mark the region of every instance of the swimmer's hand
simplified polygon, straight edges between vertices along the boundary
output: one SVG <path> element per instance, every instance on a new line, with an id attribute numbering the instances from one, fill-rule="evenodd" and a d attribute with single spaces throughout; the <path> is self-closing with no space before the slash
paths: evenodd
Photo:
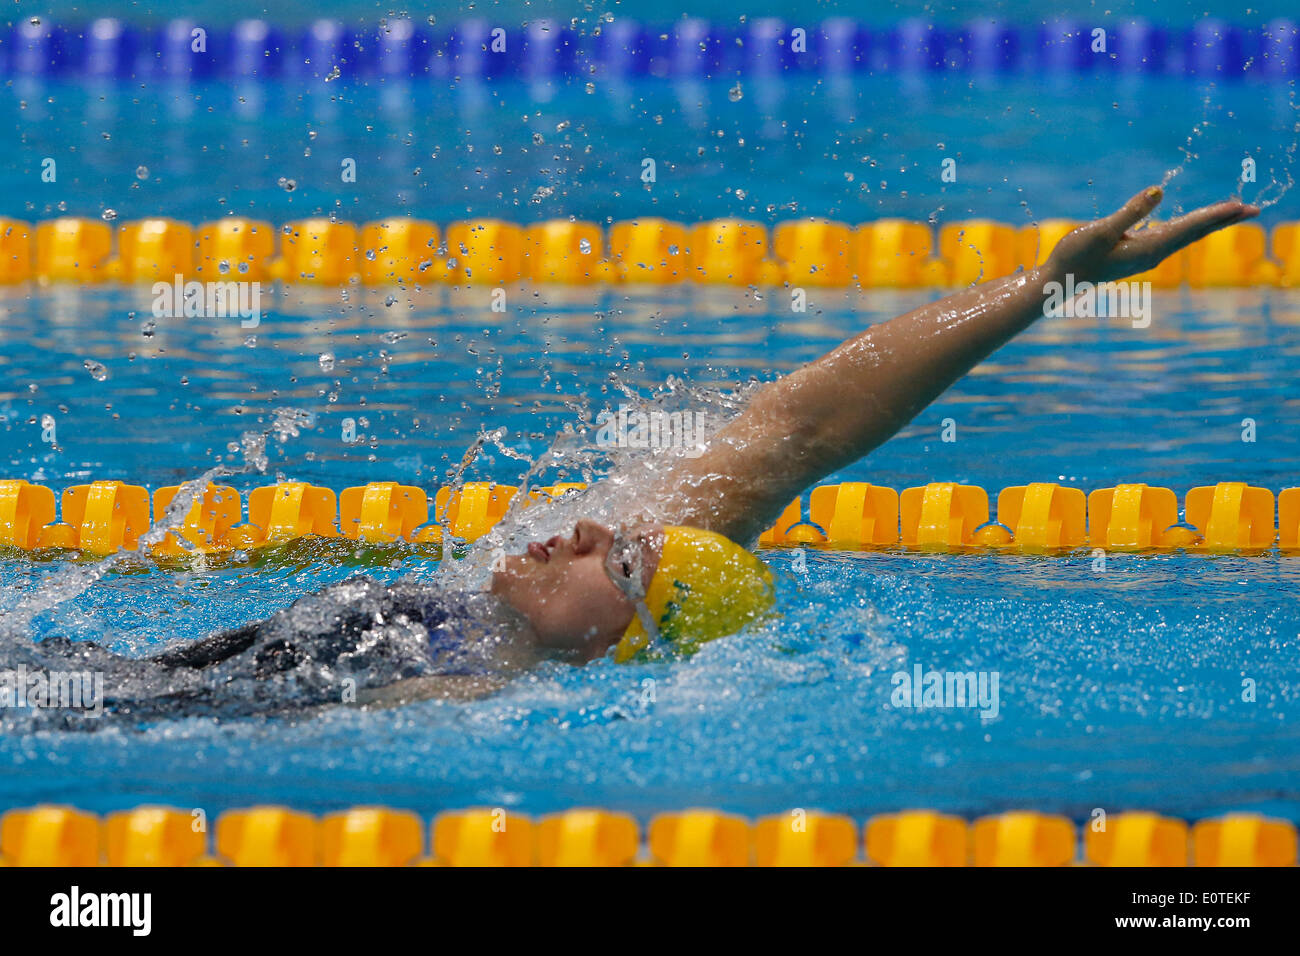
<path id="1" fill-rule="evenodd" d="M 1176 219 L 1138 229 L 1133 228 L 1151 213 L 1163 198 L 1163 190 L 1154 186 L 1137 194 L 1115 213 L 1087 224 L 1071 232 L 1056 245 L 1047 262 L 1047 272 L 1058 275 L 1072 274 L 1077 281 L 1101 282 L 1118 280 L 1153 268 L 1170 256 L 1214 231 L 1257 216 L 1260 208 L 1237 201 L 1226 201 L 1203 207 Z"/>
<path id="2" fill-rule="evenodd" d="M 1073 273 L 1076 283 L 1113 281 L 1142 272 L 1209 233 L 1257 215 L 1258 208 L 1238 202 L 1217 203 L 1168 222 L 1135 229 L 1163 199 L 1156 187 L 1141 192 L 1116 213 L 1075 230 L 1062 239 L 1042 266 L 984 282 L 862 331 L 818 359 L 757 390 L 743 411 L 714 436 L 702 456 L 684 460 L 663 477 L 657 501 L 675 501 L 674 523 L 693 524 L 747 543 L 778 519 L 786 505 L 812 483 L 851 464 L 888 439 L 978 363 L 1046 314 L 1047 286 Z"/>

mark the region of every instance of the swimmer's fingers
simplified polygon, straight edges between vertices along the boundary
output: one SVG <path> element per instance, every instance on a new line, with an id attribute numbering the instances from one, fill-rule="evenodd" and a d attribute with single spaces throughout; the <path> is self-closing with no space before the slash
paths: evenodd
<path id="1" fill-rule="evenodd" d="M 1133 228 L 1144 220 L 1161 200 L 1163 194 L 1158 187 L 1152 187 L 1136 195 L 1117 212 L 1084 226 L 1062 239 L 1053 255 L 1058 270 L 1097 281 L 1117 280 L 1154 268 L 1165 259 L 1213 232 L 1258 215 L 1259 208 L 1236 201 L 1225 201 L 1201 208 L 1171 221 Z"/>
<path id="2" fill-rule="evenodd" d="M 1162 200 L 1163 192 L 1159 186 L 1153 186 L 1143 190 L 1131 198 L 1124 206 L 1101 221 L 1104 231 L 1113 242 L 1118 242 L 1127 231 L 1147 217 Z"/>
<path id="3" fill-rule="evenodd" d="M 1204 207 L 1170 221 L 1133 234 L 1132 239 L 1137 242 L 1146 233 L 1151 233 L 1150 238 L 1159 243 L 1162 259 L 1218 230 L 1242 221 L 1253 218 L 1259 214 L 1260 208 L 1237 201 L 1225 201 Z"/>
<path id="4" fill-rule="evenodd" d="M 1136 248 L 1124 249 L 1137 236 L 1146 236 L 1145 232 L 1129 234 L 1128 230 L 1147 217 L 1163 197 L 1162 189 L 1154 186 L 1143 190 L 1134 196 L 1122 207 L 1110 215 L 1085 224 L 1062 238 L 1050 257 L 1057 271 L 1102 279 L 1121 252 L 1137 253 Z"/>
<path id="5" fill-rule="evenodd" d="M 1235 201 L 1226 201 L 1198 209 L 1182 217 L 1126 233 L 1113 248 L 1097 278 L 1107 280 L 1120 279 L 1154 268 L 1171 255 L 1215 231 L 1258 215 L 1258 208 Z"/>

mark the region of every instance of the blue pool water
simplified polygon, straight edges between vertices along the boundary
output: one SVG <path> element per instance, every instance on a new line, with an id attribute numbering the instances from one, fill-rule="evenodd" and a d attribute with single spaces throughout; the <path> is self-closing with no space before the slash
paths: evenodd
<path id="1" fill-rule="evenodd" d="M 634 667 L 549 665 L 476 704 L 428 702 L 366 715 L 341 709 L 305 721 L 167 722 L 145 730 L 0 735 L 5 804 L 56 797 L 101 810 L 155 799 L 213 807 L 276 799 L 319 810 L 370 800 L 420 809 L 485 802 L 543 810 L 590 802 L 642 811 L 701 802 L 753 813 L 804 803 L 855 813 L 918 804 L 972 812 L 1027 805 L 1085 815 L 1092 807 L 1150 806 L 1187 815 L 1249 805 L 1296 817 L 1296 601 L 1300 559 L 1288 557 L 1111 556 L 1103 573 L 1086 553 L 1065 557 L 810 553 L 806 572 L 793 572 L 788 552 L 765 554 L 781 575 L 782 623 L 765 632 L 713 643 L 691 660 Z M 146 342 L 115 292 L 78 295 L 63 328 L 41 325 L 61 307 L 51 293 L 18 302 L 2 337 L 6 364 L 39 391 L 4 395 L 7 470 L 60 486 L 91 477 L 124 477 L 153 486 L 191 476 L 269 404 L 319 407 L 317 427 L 285 445 L 270 470 L 338 488 L 383 476 L 435 487 L 482 422 L 506 427 L 516 444 L 541 451 L 566 399 L 599 400 L 600 341 L 589 302 L 555 324 L 550 350 L 517 323 L 464 314 L 437 293 L 390 324 L 408 336 L 389 345 L 369 331 L 358 340 L 339 315 L 279 317 L 251 349 L 208 320 L 165 325 Z M 871 458 L 836 476 L 902 487 L 944 477 L 996 488 L 1028 480 L 1059 480 L 1089 489 L 1128 479 L 1184 488 L 1231 477 L 1275 488 L 1296 484 L 1296 403 L 1290 394 L 1300 343 L 1300 299 L 1275 291 L 1161 295 L 1152 334 L 1067 320 L 1045 323 L 997 356 Z M 114 575 L 37 621 L 37 632 L 105 639 L 128 651 L 262 617 L 306 590 L 359 569 L 392 578 L 426 559 L 392 553 L 402 569 L 318 558 L 305 548 L 257 567 L 242 564 L 199 573 L 140 568 Z M 736 293 L 665 294 L 625 303 L 607 328 L 647 366 L 629 377 L 645 389 L 683 371 L 704 382 L 769 366 L 784 371 L 862 325 L 885 318 L 921 296 L 870 296 L 852 308 L 843 294 L 817 318 L 793 325 Z M 1002 708 L 997 720 L 891 708 L 891 675 L 919 663 L 931 670 L 998 670 Z M 496 399 L 456 372 L 474 338 L 482 355 L 496 342 L 504 373 Z M 692 359 L 663 344 L 647 312 L 666 322 L 735 311 L 690 334 Z M 60 455 L 41 451 L 25 418 L 36 408 L 59 404 Z M 348 454 L 337 443 L 339 416 L 370 416 L 378 447 Z M 3 584 L 30 586 L 56 569 L 21 558 L 0 563 Z M 79 360 L 131 350 L 138 356 L 95 384 Z M 475 477 L 509 478 L 512 465 L 496 456 Z M 324 375 L 316 356 L 328 347 L 347 374 Z M 1255 445 L 1240 442 L 1242 416 L 1260 423 Z M 943 418 L 959 422 L 955 444 L 937 440 Z M 1240 700 L 1245 677 L 1257 684 L 1256 702 Z M 341 397 L 332 406 L 317 393 L 337 386 Z"/>
<path id="2" fill-rule="evenodd" d="M 1300 557 L 1110 556 L 1103 572 L 1088 554 L 1057 556 L 809 553 L 805 571 L 779 550 L 763 554 L 780 576 L 780 623 L 706 646 L 695 658 L 636 666 L 547 664 L 477 703 L 426 702 L 367 714 L 341 707 L 307 719 L 171 720 L 141 730 L 0 732 L 0 806 L 58 800 L 101 811 L 152 801 L 216 809 L 265 801 L 319 811 L 367 802 L 433 810 L 484 803 L 540 812 L 584 803 L 646 812 L 701 803 L 756 815 L 799 805 L 860 814 L 915 805 L 974 814 L 1018 805 L 1074 815 L 1139 806 L 1188 816 L 1252 807 L 1300 820 L 1296 597 Z M 927 76 L 748 84 L 734 103 L 724 81 L 685 87 L 651 80 L 588 95 L 581 85 L 482 89 L 114 88 L 17 84 L 0 96 L 0 122 L 24 147 L 0 172 L 0 214 L 34 219 L 115 209 L 119 222 L 159 212 L 194 221 L 238 212 L 277 222 L 322 212 L 357 221 L 402 212 L 441 221 L 480 215 L 514 219 L 747 216 L 769 223 L 810 213 L 844 219 L 1093 216 L 1181 163 L 1189 136 L 1196 154 L 1171 184 L 1169 204 L 1189 207 L 1232 192 L 1245 153 L 1282 178 L 1296 118 L 1287 85 Z M 56 487 L 109 477 L 157 488 L 243 458 L 227 448 L 289 406 L 315 416 L 300 435 L 270 446 L 268 473 L 230 479 L 242 492 L 285 476 L 337 489 L 386 478 L 436 489 L 483 428 L 503 428 L 508 446 L 536 457 L 573 416 L 572 403 L 609 404 L 608 372 L 646 395 L 674 375 L 710 387 L 787 372 L 855 332 L 938 294 L 813 292 L 807 315 L 792 316 L 781 294 L 702 289 L 512 290 L 507 314 L 492 314 L 484 291 L 435 287 L 397 295 L 387 290 L 287 290 L 252 331 L 229 319 L 151 319 L 148 290 L 14 289 L 0 292 L 0 472 Z M 873 456 L 830 478 L 905 487 L 944 478 L 998 488 L 1046 479 L 1088 489 L 1137 480 L 1175 488 L 1238 479 L 1276 489 L 1300 484 L 1300 295 L 1280 291 L 1158 292 L 1150 330 L 1099 320 L 1047 320 L 995 356 Z M 260 561 L 181 571 L 129 563 L 34 622 L 34 634 L 95 638 L 132 652 L 262 617 L 303 593 L 359 570 L 386 578 L 429 571 L 429 558 L 400 550 L 363 560 L 302 546 Z M 892 674 L 923 668 L 999 672 L 998 718 L 891 707 Z M 0 559 L 0 613 L 67 569 L 9 554 Z M 489 446 L 466 477 L 511 482 L 522 466 Z M 637 177 L 642 155 L 660 156 L 660 182 L 646 190 Z M 338 183 L 339 157 L 358 158 L 358 183 Z M 37 185 L 45 155 L 59 157 L 59 182 Z M 939 183 L 939 160 L 958 156 L 959 183 Z M 339 440 L 345 417 L 370 439 L 352 447 Z M 59 449 L 40 441 L 44 414 L 55 418 Z M 1262 220 L 1296 219 L 1290 194 Z M 939 441 L 944 419 L 956 421 L 957 442 Z M 1257 441 L 1242 442 L 1242 419 L 1256 421 Z"/>
<path id="3" fill-rule="evenodd" d="M 16 80 L 0 101 L 0 127 L 13 130 L 24 149 L 0 170 L 0 214 L 28 219 L 116 212 L 118 222 L 162 213 L 194 223 L 239 214 L 279 223 L 316 214 L 361 221 L 402 213 L 446 223 L 475 216 L 524 222 L 571 217 L 605 223 L 647 214 L 690 222 L 731 215 L 769 223 L 806 216 L 825 216 L 853 223 L 890 216 L 944 222 L 981 216 L 1018 224 L 1049 217 L 1091 217 L 1182 165 L 1162 215 L 1233 194 L 1246 155 L 1258 164 L 1258 188 L 1287 175 L 1298 114 L 1291 84 L 1248 81 L 1214 83 L 1171 78 L 950 74 L 753 78 L 729 80 L 682 82 L 646 80 L 587 89 L 579 79 L 534 85 L 515 80 L 449 87 L 403 79 L 368 84 L 154 83 L 125 95 L 120 86 Z M 57 183 L 39 182 L 46 156 L 57 160 Z M 640 181 L 643 158 L 656 159 L 657 183 Z M 955 159 L 957 182 L 940 181 L 943 159 Z M 341 181 L 344 158 L 356 160 L 356 183 Z M 1274 206 L 1261 221 L 1268 225 L 1285 216 Z"/>

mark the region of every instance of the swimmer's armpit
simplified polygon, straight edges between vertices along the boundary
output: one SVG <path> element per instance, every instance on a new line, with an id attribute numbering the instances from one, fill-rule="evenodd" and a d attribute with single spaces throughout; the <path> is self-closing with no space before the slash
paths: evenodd
<path id="1" fill-rule="evenodd" d="M 1220 202 L 1158 226 L 1134 229 L 1162 199 L 1161 189 L 1151 186 L 1111 215 L 1080 227 L 1063 238 L 1042 266 L 975 286 L 864 331 L 817 360 L 762 388 L 739 416 L 715 436 L 704 455 L 680 463 L 665 479 L 665 493 L 681 504 L 674 520 L 714 530 L 738 541 L 751 542 L 776 519 L 786 504 L 812 483 L 854 462 L 888 439 L 977 364 L 1043 315 L 1048 285 L 1072 274 L 1076 283 L 1112 281 L 1147 270 L 1205 235 L 1258 214 L 1259 209 L 1237 202 Z"/>

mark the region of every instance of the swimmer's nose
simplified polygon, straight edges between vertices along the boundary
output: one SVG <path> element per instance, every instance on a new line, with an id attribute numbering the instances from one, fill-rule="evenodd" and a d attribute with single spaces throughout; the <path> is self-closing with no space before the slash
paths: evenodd
<path id="1" fill-rule="evenodd" d="M 602 538 L 607 538 L 612 542 L 612 533 L 609 529 L 597 522 L 587 519 L 583 519 L 576 524 L 573 536 L 573 546 L 576 553 L 583 554 L 596 549 L 600 544 Z"/>

